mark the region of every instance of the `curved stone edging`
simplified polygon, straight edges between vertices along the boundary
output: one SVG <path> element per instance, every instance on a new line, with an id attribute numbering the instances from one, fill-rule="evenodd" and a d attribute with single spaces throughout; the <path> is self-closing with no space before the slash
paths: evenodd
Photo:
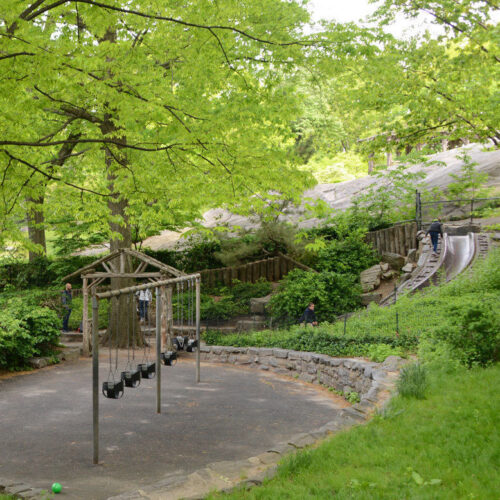
<path id="1" fill-rule="evenodd" d="M 264 479 L 271 477 L 276 473 L 278 462 L 286 455 L 324 439 L 331 434 L 363 422 L 378 408 L 383 407 L 388 401 L 396 379 L 399 368 L 408 361 L 396 356 L 390 356 L 382 364 L 351 358 L 335 358 L 320 354 L 282 349 L 260 348 L 240 348 L 221 346 L 201 346 L 200 351 L 201 359 L 206 362 L 224 363 L 240 366 L 244 365 L 255 369 L 269 371 L 282 375 L 292 376 L 311 383 L 318 383 L 343 391 L 347 388 L 360 393 L 361 401 L 353 406 L 342 409 L 336 413 L 335 418 L 318 429 L 298 434 L 286 441 L 278 443 L 263 453 L 245 460 L 217 462 L 211 464 L 188 475 L 177 473 L 166 475 L 162 480 L 142 489 L 112 497 L 107 500 L 136 500 L 140 499 L 165 500 L 184 499 L 188 500 L 203 499 L 210 491 L 219 490 L 228 492 L 240 486 L 252 486 L 261 484 Z"/>

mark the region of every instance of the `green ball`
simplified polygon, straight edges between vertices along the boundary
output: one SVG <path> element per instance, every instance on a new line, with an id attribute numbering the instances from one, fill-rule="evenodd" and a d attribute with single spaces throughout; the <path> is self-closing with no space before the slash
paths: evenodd
<path id="1" fill-rule="evenodd" d="M 52 484 L 52 489 L 53 493 L 57 494 L 61 492 L 62 490 L 62 485 L 59 483 L 56 482 Z"/>

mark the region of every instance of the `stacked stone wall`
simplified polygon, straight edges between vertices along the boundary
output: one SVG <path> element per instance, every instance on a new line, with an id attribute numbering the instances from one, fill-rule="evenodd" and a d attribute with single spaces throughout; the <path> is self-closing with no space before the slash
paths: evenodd
<path id="1" fill-rule="evenodd" d="M 346 393 L 354 391 L 360 395 L 361 401 L 351 407 L 356 411 L 367 414 L 381 403 L 380 392 L 392 386 L 392 381 L 391 373 L 395 373 L 404 361 L 396 357 L 390 357 L 382 364 L 359 359 L 345 358 L 336 358 L 320 354 L 276 348 L 243 348 L 224 346 L 202 346 L 200 350 L 201 360 L 207 362 L 223 363 L 249 367 L 282 375 L 290 376 L 311 383 L 321 384 Z"/>

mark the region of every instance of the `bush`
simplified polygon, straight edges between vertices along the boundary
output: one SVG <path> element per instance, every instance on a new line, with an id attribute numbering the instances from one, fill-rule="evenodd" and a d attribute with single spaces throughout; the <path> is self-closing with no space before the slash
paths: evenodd
<path id="1" fill-rule="evenodd" d="M 425 392 L 427 388 L 427 381 L 426 370 L 424 366 L 418 363 L 414 363 L 405 366 L 401 369 L 397 384 L 398 393 L 403 397 L 408 398 L 425 399 Z"/>
<path id="2" fill-rule="evenodd" d="M 294 269 L 280 283 L 278 291 L 271 299 L 270 306 L 273 318 L 289 317 L 298 321 L 310 301 L 315 303 L 318 320 L 323 321 L 331 321 L 341 314 L 356 309 L 360 303 L 361 288 L 356 277 L 352 275 L 341 274 L 334 272 L 327 272 L 315 273 Z"/>
<path id="3" fill-rule="evenodd" d="M 469 367 L 475 364 L 484 366 L 491 362 L 498 360 L 500 348 L 500 312 L 498 306 L 498 295 L 494 294 L 483 295 L 475 298 L 474 302 L 464 301 L 458 306 L 454 305 L 447 308 L 448 322 L 435 331 L 435 338 L 445 342 L 450 346 L 455 356 L 464 364 Z"/>
<path id="4" fill-rule="evenodd" d="M 17 369 L 25 367 L 27 358 L 49 354 L 52 346 L 58 344 L 60 321 L 56 312 L 46 307 L 35 306 L 19 297 L 14 297 L 3 302 L 0 311 L 0 368 Z"/>
<path id="5" fill-rule="evenodd" d="M 376 253 L 371 246 L 364 242 L 365 231 L 359 230 L 354 230 L 349 234 L 344 237 L 344 238 L 327 242 L 326 247 L 320 251 L 317 259 L 316 268 L 321 271 L 330 271 L 345 274 L 352 274 L 357 277 L 364 270 L 368 268 L 377 262 Z"/>

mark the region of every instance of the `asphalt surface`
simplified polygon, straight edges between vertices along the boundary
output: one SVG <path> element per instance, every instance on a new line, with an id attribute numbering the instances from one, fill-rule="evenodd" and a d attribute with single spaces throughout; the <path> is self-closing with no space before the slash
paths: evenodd
<path id="1" fill-rule="evenodd" d="M 92 465 L 92 419 L 91 362 L 86 358 L 75 362 L 51 367 L 31 373 L 0 380 L 0 477 L 26 482 L 32 486 L 48 490 L 54 481 L 63 484 L 62 498 L 99 500 L 158 481 L 166 474 L 178 471 L 189 473 L 214 461 L 243 459 L 266 451 L 269 447 L 298 433 L 317 428 L 331 420 L 341 405 L 326 391 L 288 379 L 250 369 L 202 364 L 200 385 L 195 383 L 195 363 L 191 360 L 180 360 L 175 367 L 162 367 L 162 414 L 156 414 L 156 380 L 143 380 L 137 389 L 127 389 L 121 400 L 109 400 L 100 395 L 100 465 Z M 107 355 L 103 352 L 100 361 L 101 382 L 107 379 L 108 370 Z M 120 364 L 123 370 L 126 360 L 122 352 Z"/>

